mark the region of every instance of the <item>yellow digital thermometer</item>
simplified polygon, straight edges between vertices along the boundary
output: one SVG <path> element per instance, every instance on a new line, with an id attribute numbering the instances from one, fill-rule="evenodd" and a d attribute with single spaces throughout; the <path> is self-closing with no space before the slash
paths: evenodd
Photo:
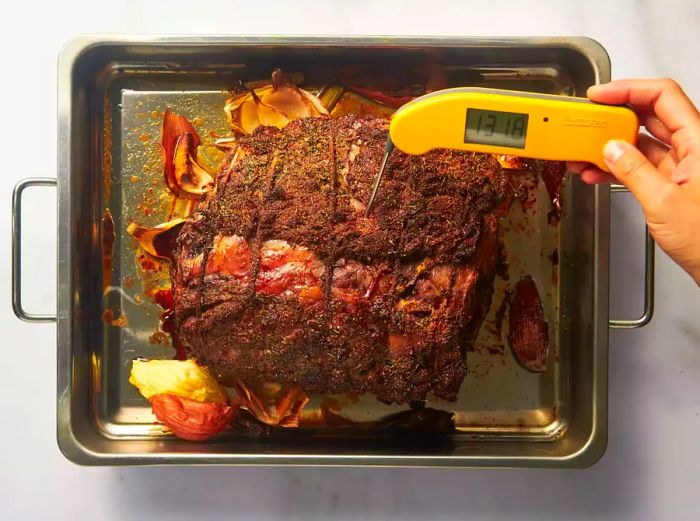
<path id="1" fill-rule="evenodd" d="M 394 146 L 408 154 L 422 154 L 437 148 L 512 155 L 545 160 L 587 161 L 608 172 L 603 159 L 603 146 L 611 139 L 624 140 L 635 145 L 640 124 L 635 113 L 627 107 L 597 104 L 582 98 L 483 88 L 464 87 L 442 90 L 419 97 L 398 109 L 392 116 L 389 133 Z"/>
<path id="2" fill-rule="evenodd" d="M 366 217 L 371 212 L 389 156 L 394 147 L 408 154 L 422 154 L 435 149 L 450 149 L 519 156 L 533 159 L 583 161 L 592 163 L 605 171 L 609 171 L 603 159 L 603 147 L 607 141 L 614 139 L 636 144 L 639 127 L 639 121 L 635 113 L 627 107 L 598 104 L 583 98 L 484 88 L 464 87 L 436 91 L 417 98 L 399 108 L 392 116 L 387 144 L 380 168 L 375 177 L 371 194 L 365 210 Z"/>

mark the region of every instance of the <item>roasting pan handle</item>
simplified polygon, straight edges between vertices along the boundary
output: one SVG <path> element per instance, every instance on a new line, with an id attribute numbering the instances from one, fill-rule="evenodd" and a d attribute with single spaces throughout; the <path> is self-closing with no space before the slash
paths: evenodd
<path id="1" fill-rule="evenodd" d="M 12 208 L 12 304 L 15 315 L 20 319 L 29 322 L 54 322 L 58 319 L 53 315 L 27 313 L 22 306 L 21 285 L 22 287 L 21 268 L 22 264 L 21 249 L 21 227 L 22 197 L 25 189 L 34 186 L 57 186 L 57 181 L 53 178 L 30 178 L 18 182 L 13 191 Z"/>
<path id="2" fill-rule="evenodd" d="M 655 268 L 655 242 L 649 232 L 647 225 L 645 228 L 646 237 L 645 244 L 645 263 L 644 286 L 644 310 L 642 315 L 638 319 L 624 320 L 609 319 L 609 327 L 615 329 L 631 329 L 643 327 L 651 321 L 654 310 L 654 296 L 655 278 L 654 274 Z M 611 185 L 611 193 L 630 192 L 624 185 Z"/>

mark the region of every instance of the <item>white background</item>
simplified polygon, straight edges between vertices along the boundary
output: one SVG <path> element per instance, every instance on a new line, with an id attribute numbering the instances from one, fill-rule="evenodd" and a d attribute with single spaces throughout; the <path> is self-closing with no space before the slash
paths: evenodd
<path id="1" fill-rule="evenodd" d="M 422 0 L 417 2 L 379 1 L 314 2 L 234 1 L 64 1 L 45 3 L 16 0 L 3 3 L 0 25 L 2 64 L 0 75 L 0 144 L 3 160 L 0 175 L 0 351 L 0 519 L 108 519 L 112 520 L 248 518 L 253 519 L 313 518 L 480 519 L 698 519 L 700 461 L 700 290 L 661 254 L 657 264 L 657 310 L 653 324 L 643 330 L 611 333 L 610 355 L 610 437 L 608 451 L 599 464 L 581 471 L 211 468 L 80 468 L 63 459 L 55 443 L 55 326 L 23 324 L 12 316 L 9 294 L 10 252 L 10 192 L 17 180 L 31 176 L 56 176 L 56 57 L 63 42 L 80 33 L 249 34 L 542 35 L 586 35 L 598 39 L 610 52 L 614 77 L 674 76 L 698 103 L 700 99 L 700 8 L 692 1 L 589 2 L 575 1 L 479 2 Z M 28 308 L 50 310 L 54 301 L 55 227 L 53 189 L 36 190 L 27 198 L 25 280 Z M 612 303 L 615 316 L 638 312 L 641 280 L 641 225 L 635 203 L 618 195 L 613 205 Z"/>

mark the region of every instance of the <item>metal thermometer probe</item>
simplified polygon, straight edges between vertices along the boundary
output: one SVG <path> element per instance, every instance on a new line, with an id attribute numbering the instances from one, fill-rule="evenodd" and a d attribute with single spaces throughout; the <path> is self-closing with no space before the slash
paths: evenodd
<path id="1" fill-rule="evenodd" d="M 378 173 L 375 176 L 371 194 L 365 211 L 365 217 L 368 216 L 376 198 L 386 165 L 389 157 L 394 148 L 394 144 L 389 135 L 386 142 L 385 150 Z"/>

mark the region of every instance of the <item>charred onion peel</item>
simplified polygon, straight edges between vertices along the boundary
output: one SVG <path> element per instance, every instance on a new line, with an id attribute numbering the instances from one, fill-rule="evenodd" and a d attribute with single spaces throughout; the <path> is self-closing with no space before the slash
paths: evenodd
<path id="1" fill-rule="evenodd" d="M 170 260 L 173 250 L 175 240 L 182 226 L 186 220 L 180 218 L 164 223 L 160 224 L 152 228 L 140 226 L 136 223 L 129 224 L 127 228 L 127 233 L 137 240 L 142 249 L 151 255 L 160 258 Z"/>
<path id="2" fill-rule="evenodd" d="M 272 73 L 272 84 L 256 88 L 251 88 L 246 91 L 235 94 L 227 100 L 224 109 L 231 127 L 236 134 L 248 134 L 253 132 L 258 126 L 267 125 L 283 128 L 289 122 L 296 119 L 309 117 L 328 116 L 328 112 L 317 97 L 305 90 L 301 89 L 285 74 L 279 68 Z"/>
<path id="3" fill-rule="evenodd" d="M 197 149 L 200 145 L 200 137 L 192 125 L 184 116 L 174 113 L 168 108 L 165 112 L 163 120 L 161 144 L 164 163 L 164 176 L 166 184 L 171 192 L 179 198 L 198 200 L 207 192 L 213 189 L 215 181 L 213 176 L 197 162 Z"/>
<path id="4" fill-rule="evenodd" d="M 284 427 L 295 427 L 299 425 L 300 416 L 304 406 L 310 401 L 307 394 L 299 388 L 287 388 L 271 383 L 265 383 L 254 385 L 248 385 L 237 378 L 234 387 L 241 400 L 241 407 L 247 410 L 265 425 Z"/>

